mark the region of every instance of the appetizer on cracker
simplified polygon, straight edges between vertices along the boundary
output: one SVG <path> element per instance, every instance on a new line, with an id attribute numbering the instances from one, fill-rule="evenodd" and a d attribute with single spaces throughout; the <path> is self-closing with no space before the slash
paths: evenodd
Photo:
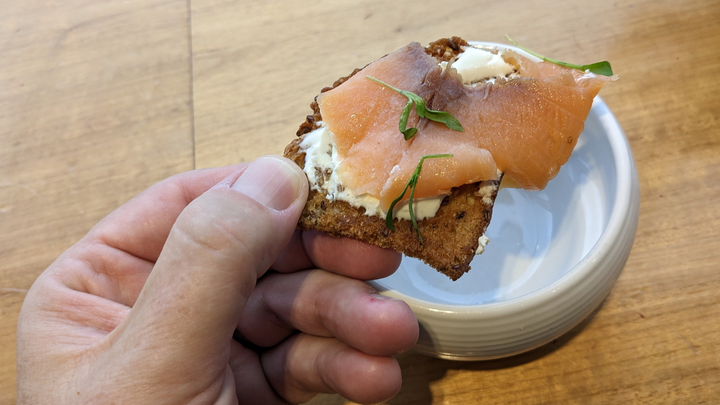
<path id="1" fill-rule="evenodd" d="M 426 47 L 412 43 L 353 72 L 322 91 L 311 105 L 313 112 L 300 127 L 297 138 L 285 149 L 285 155 L 304 168 L 311 185 L 309 199 L 298 225 L 302 229 L 315 229 L 337 236 L 354 238 L 421 259 L 455 281 L 468 270 L 473 257 L 482 252 L 487 241 L 484 235 L 491 218 L 493 206 L 501 181 L 530 190 L 543 189 L 568 159 L 582 131 L 594 97 L 605 84 L 614 78 L 605 63 L 579 67 L 554 61 L 535 62 L 511 50 L 476 47 L 457 37 L 437 41 Z"/>

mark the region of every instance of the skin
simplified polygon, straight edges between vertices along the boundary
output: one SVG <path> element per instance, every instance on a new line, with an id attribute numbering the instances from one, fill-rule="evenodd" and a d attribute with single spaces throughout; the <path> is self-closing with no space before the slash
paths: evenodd
<path id="1" fill-rule="evenodd" d="M 306 201 L 308 186 L 303 172 L 289 160 L 278 157 L 263 157 L 251 163 L 183 173 L 156 184 L 102 220 L 86 236 L 57 259 L 35 282 L 22 307 L 17 334 L 18 404 L 282 404 L 306 402 L 318 393 L 338 393 L 355 402 L 372 403 L 389 399 L 398 392 L 401 382 L 400 367 L 392 356 L 410 348 L 418 338 L 418 323 L 406 303 L 380 296 L 364 280 L 387 276 L 396 270 L 401 257 L 396 253 L 344 239 L 335 239 L 319 233 L 295 231 L 295 225 Z"/>

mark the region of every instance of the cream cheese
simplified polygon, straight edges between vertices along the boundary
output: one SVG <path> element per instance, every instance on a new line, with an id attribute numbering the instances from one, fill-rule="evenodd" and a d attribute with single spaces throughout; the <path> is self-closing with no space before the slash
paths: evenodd
<path id="1" fill-rule="evenodd" d="M 313 189 L 324 194 L 329 201 L 339 200 L 344 201 L 357 208 L 364 208 L 366 215 L 385 217 L 385 212 L 381 209 L 379 199 L 369 194 L 356 195 L 343 185 L 337 172 L 337 168 L 342 160 L 333 146 L 333 135 L 322 122 L 319 122 L 319 128 L 307 134 L 299 146 L 305 153 L 305 161 L 304 170 Z M 434 197 L 413 199 L 413 209 L 416 219 L 422 219 L 434 216 L 441 204 L 445 195 Z M 394 211 L 394 218 L 410 220 L 409 205 L 406 200 L 397 204 Z"/>
<path id="2" fill-rule="evenodd" d="M 435 216 L 441 205 L 445 195 L 422 198 L 413 198 L 413 210 L 415 217 L 419 220 Z M 410 220 L 409 207 L 407 200 L 397 203 L 395 208 L 394 217 L 400 219 Z"/>
<path id="3" fill-rule="evenodd" d="M 491 182 L 486 181 L 481 183 L 480 187 L 477 192 L 478 195 L 481 196 L 482 200 L 485 205 L 493 205 L 494 201 L 492 195 L 497 191 L 498 187 L 497 183 Z M 498 170 L 498 176 L 502 173 Z"/>
<path id="4" fill-rule="evenodd" d="M 382 214 L 379 205 L 379 200 L 374 196 L 367 194 L 356 195 L 342 185 L 336 170 L 341 160 L 332 142 L 332 134 L 326 127 L 323 122 L 319 122 L 319 128 L 307 134 L 299 146 L 305 153 L 305 161 L 304 170 L 313 189 L 326 195 L 327 199 L 331 201 L 340 200 L 345 201 L 355 207 L 364 208 L 367 215 L 373 216 Z"/>
<path id="5" fill-rule="evenodd" d="M 502 57 L 502 49 L 496 53 L 470 46 L 463 49 L 463 53 L 459 54 L 456 60 L 450 64 L 462 78 L 464 84 L 469 85 L 476 84 L 482 82 L 492 82 L 499 77 L 507 77 L 515 73 L 515 67 L 505 61 Z M 443 62 L 440 64 L 446 69 L 447 63 Z"/>
<path id="6" fill-rule="evenodd" d="M 478 239 L 479 244 L 477 249 L 476 251 L 476 255 L 480 255 L 480 254 L 484 253 L 486 245 L 489 243 L 489 238 L 484 235 Z"/>

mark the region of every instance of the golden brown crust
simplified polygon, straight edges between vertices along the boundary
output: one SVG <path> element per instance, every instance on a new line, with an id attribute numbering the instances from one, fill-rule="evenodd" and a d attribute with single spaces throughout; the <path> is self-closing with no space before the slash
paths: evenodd
<path id="1" fill-rule="evenodd" d="M 343 201 L 332 201 L 311 187 L 307 203 L 298 224 L 298 229 L 322 231 L 337 237 L 349 237 L 385 248 L 391 248 L 408 256 L 419 258 L 455 281 L 469 270 L 479 244 L 478 239 L 484 234 L 490 221 L 500 179 L 491 183 L 491 193 L 484 198 L 479 193 L 481 182 L 452 189 L 434 217 L 418 221 L 418 227 L 425 244 L 420 242 L 410 220 L 394 220 L 395 232 L 386 227 L 385 218 L 364 215 L 364 209 L 358 209 Z M 316 98 L 311 104 L 313 114 L 308 116 L 297 132 L 299 137 L 286 147 L 284 155 L 303 168 L 305 164 L 305 153 L 298 147 L 304 135 L 316 129 L 322 118 Z M 435 41 L 425 48 L 426 53 L 440 61 L 448 61 L 459 54 L 462 47 L 469 44 L 458 36 Z M 322 89 L 321 93 L 335 88 L 360 71 L 360 67 L 349 75 L 338 79 L 332 86 Z"/>
<path id="2" fill-rule="evenodd" d="M 470 44 L 462 38 L 454 36 L 455 37 L 441 39 L 431 43 L 425 48 L 427 54 L 434 57 L 440 61 L 448 62 L 449 61 L 460 53 L 462 47 L 467 46 Z"/>
<path id="3" fill-rule="evenodd" d="M 333 236 L 354 238 L 384 248 L 391 248 L 408 256 L 419 258 L 455 281 L 470 269 L 469 265 L 474 257 L 479 244 L 478 240 L 484 233 L 491 219 L 493 203 L 496 198 L 498 181 L 496 181 L 492 192 L 484 199 L 478 192 L 481 183 L 470 184 L 453 189 L 450 196 L 445 198 L 440 208 L 434 217 L 418 221 L 418 226 L 425 245 L 420 243 L 411 222 L 407 220 L 394 220 L 396 232 L 387 228 L 383 217 L 364 215 L 364 210 L 353 207 L 345 201 L 329 201 L 325 195 L 311 188 L 307 203 L 298 224 L 298 228 L 305 230 L 313 229 L 328 233 Z M 286 147 L 284 155 L 301 167 L 305 167 L 305 153 L 298 147 L 303 138 L 298 138 Z"/>

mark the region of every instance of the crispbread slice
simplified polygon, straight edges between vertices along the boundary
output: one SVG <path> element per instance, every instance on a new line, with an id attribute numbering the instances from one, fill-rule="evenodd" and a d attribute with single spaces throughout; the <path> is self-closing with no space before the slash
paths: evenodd
<path id="1" fill-rule="evenodd" d="M 311 188 L 308 200 L 297 227 L 304 230 L 318 230 L 337 237 L 347 237 L 356 239 L 385 248 L 391 248 L 408 256 L 419 258 L 455 281 L 470 269 L 470 263 L 474 257 L 479 246 L 479 238 L 483 236 L 491 219 L 493 205 L 497 194 L 499 181 L 486 181 L 452 189 L 451 194 L 445 198 L 435 216 L 418 221 L 418 227 L 425 244 L 420 243 L 411 221 L 394 219 L 395 231 L 387 229 L 384 217 L 365 215 L 363 208 L 356 208 L 344 201 L 330 200 L 323 194 Z M 293 141 L 285 150 L 285 156 L 304 168 L 305 164 L 305 154 L 299 147 L 302 137 Z"/>
<path id="2" fill-rule="evenodd" d="M 418 227 L 424 243 L 421 243 L 410 220 L 394 220 L 395 231 L 389 230 L 383 217 L 366 215 L 363 208 L 356 208 L 344 201 L 328 199 L 326 195 L 315 190 L 311 185 L 308 201 L 298 223 L 298 229 L 321 231 L 337 237 L 349 237 L 385 248 L 391 248 L 408 256 L 420 259 L 455 281 L 470 269 L 470 263 L 475 256 L 480 244 L 479 238 L 483 236 L 491 220 L 492 210 L 499 186 L 501 174 L 497 180 L 487 181 L 466 185 L 452 189 L 450 195 L 446 196 L 435 216 L 418 221 Z M 298 137 L 286 147 L 284 156 L 305 168 L 305 154 L 299 146 L 306 134 L 317 128 L 322 118 L 317 102 L 311 104 L 313 112 L 300 127 L 297 133 Z M 457 55 L 468 42 L 456 37 L 435 41 L 426 48 L 426 52 L 440 61 L 446 61 Z M 348 76 L 339 79 L 331 87 L 323 88 L 322 93 L 336 87 L 361 70 L 357 69 Z"/>

